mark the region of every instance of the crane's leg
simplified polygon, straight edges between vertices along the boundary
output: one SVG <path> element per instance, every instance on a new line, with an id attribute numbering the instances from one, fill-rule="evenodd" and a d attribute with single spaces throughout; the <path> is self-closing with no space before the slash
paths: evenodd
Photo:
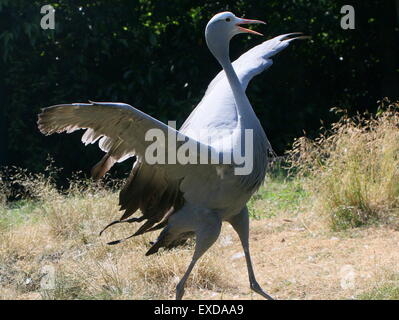
<path id="1" fill-rule="evenodd" d="M 219 218 L 214 213 L 210 213 L 205 215 L 201 222 L 199 227 L 195 230 L 196 236 L 196 242 L 194 254 L 188 268 L 180 281 L 176 287 L 176 300 L 181 300 L 184 294 L 184 287 L 187 280 L 191 272 L 199 258 L 210 248 L 217 239 L 220 233 L 221 227 L 221 222 Z"/>
<path id="2" fill-rule="evenodd" d="M 273 298 L 266 293 L 261 287 L 256 280 L 252 265 L 249 248 L 249 216 L 247 207 L 245 207 L 240 213 L 232 217 L 229 221 L 239 236 L 242 244 L 245 255 L 248 271 L 250 286 L 251 289 L 265 298 L 269 300 L 273 300 Z"/>

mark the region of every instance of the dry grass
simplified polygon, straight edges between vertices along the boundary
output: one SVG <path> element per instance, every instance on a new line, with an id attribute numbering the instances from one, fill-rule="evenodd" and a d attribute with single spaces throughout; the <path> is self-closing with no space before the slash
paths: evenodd
<path id="1" fill-rule="evenodd" d="M 338 230 L 365 225 L 377 222 L 384 222 L 398 227 L 399 209 L 399 104 L 392 104 L 381 109 L 377 116 L 364 115 L 353 118 L 344 115 L 340 121 L 333 125 L 332 129 L 315 140 L 310 140 L 304 137 L 297 140 L 290 154 L 293 167 L 305 178 L 305 188 L 314 195 L 315 205 L 313 209 L 319 217 L 325 217 L 333 229 Z"/>
<path id="2" fill-rule="evenodd" d="M 47 202 L 38 193 L 35 201 L 24 202 L 18 206 L 10 208 L 3 205 L 0 241 L 0 299 L 173 299 L 176 282 L 183 274 L 191 258 L 192 245 L 147 257 L 143 256 L 156 235 L 150 234 L 135 238 L 118 246 L 107 246 L 105 242 L 131 234 L 133 226 L 125 225 L 117 226 L 100 239 L 98 232 L 106 223 L 119 216 L 117 205 L 117 194 L 106 188 L 85 182 L 83 186 L 76 183 L 68 193 L 62 194 L 53 189 L 44 191 L 53 196 Z M 253 204 L 257 211 L 258 219 L 252 221 L 251 242 L 253 259 L 259 282 L 271 294 L 279 299 L 344 299 L 377 297 L 377 284 L 389 280 L 399 262 L 399 232 L 384 228 L 357 229 L 340 233 L 326 232 L 310 228 L 302 218 L 306 206 L 287 207 L 287 200 L 296 198 L 287 191 L 303 194 L 295 187 L 298 182 L 280 181 L 283 198 L 274 199 L 279 192 L 278 182 L 273 182 L 271 191 L 261 190 Z M 261 298 L 249 290 L 246 267 L 238 238 L 230 226 L 224 225 L 220 238 L 197 265 L 188 281 L 185 298 L 190 299 L 257 299 Z M 281 201 L 274 206 L 276 212 L 271 217 L 266 211 L 262 219 L 263 202 L 273 201 Z M 354 276 L 353 283 L 345 284 L 346 278 L 353 270 Z M 54 279 L 49 289 L 47 279 Z"/>
<path id="3" fill-rule="evenodd" d="M 133 232 L 132 226 L 119 226 L 109 230 L 103 238 L 98 237 L 98 232 L 113 219 L 119 218 L 116 193 L 109 189 L 86 181 L 72 184 L 68 192 L 60 194 L 49 179 L 41 175 L 30 175 L 21 171 L 14 177 L 12 183 L 20 183 L 34 200 L 20 202 L 12 207 L 2 204 L 0 218 L 0 299 L 38 298 L 54 299 L 151 299 L 172 298 L 177 280 L 184 272 L 191 258 L 192 252 L 191 247 L 165 252 L 149 257 L 144 256 L 156 234 L 135 238 L 119 246 L 107 246 L 105 243 Z M 202 259 L 195 269 L 187 284 L 187 293 L 191 290 L 211 290 L 221 292 L 230 288 L 226 270 L 216 251 L 212 251 Z M 43 289 L 43 283 L 51 272 L 55 274 L 54 288 L 50 290 Z"/>

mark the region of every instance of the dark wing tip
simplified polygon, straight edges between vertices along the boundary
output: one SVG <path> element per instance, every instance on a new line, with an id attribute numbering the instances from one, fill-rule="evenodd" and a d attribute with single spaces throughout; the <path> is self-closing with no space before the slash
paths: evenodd
<path id="1" fill-rule="evenodd" d="M 312 39 L 312 37 L 311 36 L 303 35 L 303 33 L 301 32 L 296 32 L 288 34 L 282 39 L 282 41 L 286 41 L 290 42 L 294 40 L 299 40 Z"/>
<path id="2" fill-rule="evenodd" d="M 124 240 L 115 240 L 117 241 L 112 241 L 107 243 L 107 245 L 116 245 L 120 243 L 124 242 Z"/>
<path id="3" fill-rule="evenodd" d="M 46 124 L 46 120 L 48 109 L 49 108 L 42 108 L 40 113 L 38 115 L 37 125 L 40 132 L 45 135 L 49 135 L 50 133 L 49 134 L 50 129 L 46 127 L 45 122 Z"/>

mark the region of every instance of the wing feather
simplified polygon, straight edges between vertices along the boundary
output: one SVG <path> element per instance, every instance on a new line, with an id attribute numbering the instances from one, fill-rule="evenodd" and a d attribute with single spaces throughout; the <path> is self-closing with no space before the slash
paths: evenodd
<path id="1" fill-rule="evenodd" d="M 162 131 L 167 142 L 170 133 L 180 137 L 177 146 L 185 141 L 191 140 L 190 142 L 196 144 L 199 150 L 200 144 L 196 141 L 183 135 L 175 129 L 161 122 L 139 110 L 127 104 L 121 103 L 104 103 L 92 102 L 88 104 L 84 103 L 67 104 L 57 105 L 43 109 L 38 118 L 38 128 L 42 133 L 47 135 L 64 132 L 71 133 L 81 129 L 87 129 L 82 137 L 82 141 L 85 145 L 92 144 L 98 141 L 101 149 L 115 162 L 120 162 L 135 155 L 140 161 L 144 161 L 146 149 L 153 141 L 146 141 L 145 137 L 147 132 L 151 129 L 158 129 Z M 188 166 L 179 165 L 167 166 L 154 164 L 167 171 L 171 179 L 180 179 L 189 171 Z M 112 163 L 108 160 L 108 164 Z"/>

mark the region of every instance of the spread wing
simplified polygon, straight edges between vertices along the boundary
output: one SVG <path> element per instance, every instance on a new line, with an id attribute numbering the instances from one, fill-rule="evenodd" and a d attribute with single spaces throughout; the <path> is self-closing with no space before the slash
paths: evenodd
<path id="1" fill-rule="evenodd" d="M 234 110 L 235 102 L 233 93 L 230 87 L 224 71 L 222 69 L 209 85 L 203 98 L 199 104 L 185 121 L 180 131 L 185 132 L 187 128 L 204 127 L 208 125 L 207 121 L 211 121 L 214 123 L 225 123 L 227 119 L 233 121 L 235 116 L 231 110 Z M 283 50 L 288 47 L 291 42 L 298 39 L 308 39 L 309 37 L 305 36 L 301 36 L 301 33 L 291 33 L 280 35 L 272 39 L 268 40 L 244 53 L 236 60 L 232 63 L 235 71 L 245 91 L 252 78 L 268 69 L 273 63 L 272 57 Z M 201 115 L 204 110 L 207 110 L 208 117 L 204 119 Z M 212 115 L 212 112 L 218 112 L 218 115 Z M 216 100 L 218 104 L 217 108 L 214 105 Z"/>
<path id="2" fill-rule="evenodd" d="M 140 162 L 144 162 L 145 155 L 147 148 L 155 141 L 147 133 L 156 131 L 165 137 L 165 144 L 167 145 L 169 137 L 178 137 L 177 147 L 185 142 L 189 142 L 195 145 L 199 148 L 201 144 L 196 141 L 185 136 L 175 129 L 139 110 L 127 104 L 121 103 L 109 103 L 92 102 L 88 103 L 81 103 L 57 105 L 43 109 L 38 118 L 38 128 L 42 133 L 47 135 L 64 132 L 70 133 L 80 129 L 87 129 L 82 137 L 82 141 L 85 145 L 92 144 L 98 141 L 101 149 L 107 153 L 102 162 L 93 169 L 93 176 L 102 176 L 113 163 L 123 161 L 129 157 L 136 156 Z M 180 165 L 164 165 L 160 163 L 156 164 L 168 173 L 170 179 L 175 180 L 182 178 L 188 170 L 186 166 Z M 168 155 L 166 146 L 163 145 L 166 159 Z"/>
<path id="3" fill-rule="evenodd" d="M 249 83 L 253 78 L 269 68 L 273 63 L 272 57 L 288 47 L 292 41 L 300 39 L 309 39 L 309 36 L 302 36 L 301 33 L 291 33 L 287 34 L 281 35 L 266 41 L 242 54 L 239 58 L 232 63 L 238 77 L 245 90 Z M 205 97 L 212 92 L 218 83 L 226 78 L 225 72 L 222 70 L 211 82 L 205 94 Z"/>
<path id="4" fill-rule="evenodd" d="M 203 150 L 208 147 L 201 144 L 139 110 L 127 104 L 121 103 L 106 103 L 92 102 L 57 105 L 43 109 L 38 118 L 38 126 L 40 131 L 47 135 L 64 132 L 70 133 L 80 129 L 86 129 L 81 141 L 87 145 L 98 141 L 100 148 L 107 153 L 103 158 L 92 170 L 92 175 L 97 178 L 103 176 L 115 162 L 124 160 L 133 156 L 137 158 L 126 184 L 120 194 L 120 206 L 124 213 L 120 221 L 125 220 L 140 208 L 143 217 L 134 219 L 130 222 L 147 220 L 136 233 L 136 235 L 152 230 L 154 225 L 170 215 L 182 205 L 182 191 L 180 185 L 184 179 L 188 179 L 195 191 L 199 176 L 209 175 L 212 169 L 210 165 L 187 164 L 183 165 L 176 161 L 176 164 L 164 163 L 149 165 L 145 158 L 146 150 L 153 141 L 146 139 L 146 133 L 150 130 L 156 130 L 164 135 L 166 142 L 162 145 L 166 160 L 168 156 L 167 144 L 169 135 L 176 141 L 177 148 L 184 143 L 190 143 Z M 204 186 L 198 185 L 197 189 Z M 178 137 L 178 142 L 174 137 Z"/>

